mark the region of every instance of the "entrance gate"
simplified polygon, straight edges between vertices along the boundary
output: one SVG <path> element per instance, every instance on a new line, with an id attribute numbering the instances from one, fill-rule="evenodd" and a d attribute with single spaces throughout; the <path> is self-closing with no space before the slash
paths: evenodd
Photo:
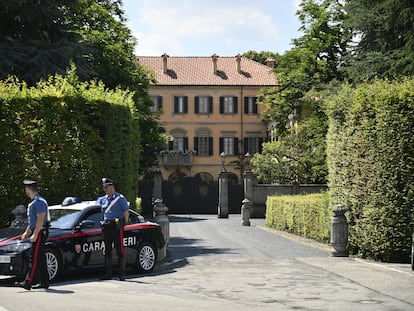
<path id="1" fill-rule="evenodd" d="M 214 181 L 207 183 L 195 177 L 186 177 L 177 181 L 163 181 L 162 186 L 162 196 L 163 202 L 168 208 L 168 214 L 218 214 L 218 181 Z M 229 192 L 229 214 L 239 214 L 241 210 L 241 206 L 243 198 L 243 190 L 241 185 L 235 184 L 228 182 Z M 147 217 L 152 216 L 152 192 L 153 183 L 145 182 L 140 182 L 139 189 L 139 195 L 141 198 L 143 215 Z"/>
<path id="2" fill-rule="evenodd" d="M 163 182 L 162 190 L 164 203 L 169 207 L 169 214 L 213 214 L 217 213 L 218 197 L 218 185 L 215 181 L 208 184 L 195 177 L 187 177 L 175 182 L 167 181 Z"/>

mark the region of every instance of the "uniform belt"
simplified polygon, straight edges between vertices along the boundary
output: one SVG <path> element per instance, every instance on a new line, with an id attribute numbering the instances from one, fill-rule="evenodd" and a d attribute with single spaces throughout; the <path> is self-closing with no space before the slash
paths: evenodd
<path id="1" fill-rule="evenodd" d="M 111 223 L 118 223 L 124 220 L 120 218 L 114 218 L 116 219 L 105 220 Z"/>
<path id="2" fill-rule="evenodd" d="M 101 221 L 101 225 L 103 226 L 108 225 L 118 224 L 123 223 L 123 219 L 119 218 L 114 218 L 116 219 L 106 220 Z"/>

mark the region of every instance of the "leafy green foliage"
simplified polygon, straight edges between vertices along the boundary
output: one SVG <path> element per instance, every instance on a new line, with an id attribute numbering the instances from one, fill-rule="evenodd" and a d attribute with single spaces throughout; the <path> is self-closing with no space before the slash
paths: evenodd
<path id="1" fill-rule="evenodd" d="M 323 193 L 319 194 L 300 195 L 290 196 L 268 196 L 266 203 L 266 227 L 272 228 L 283 231 L 287 231 L 295 234 L 323 242 L 328 242 L 330 237 L 330 222 L 332 214 L 329 208 L 329 197 L 328 193 Z"/>
<path id="2" fill-rule="evenodd" d="M 102 81 L 107 88 L 114 89 L 118 87 L 134 91 L 134 100 L 136 108 L 139 112 L 136 116 L 141 128 L 145 130 L 141 138 L 142 145 L 136 148 L 143 148 L 140 169 L 142 173 L 156 163 L 155 150 L 163 143 L 161 135 L 164 131 L 159 125 L 157 116 L 151 113 L 149 109 L 151 105 L 147 91 L 150 82 L 145 71 L 138 65 L 134 52 L 136 41 L 125 24 L 126 20 L 122 7 L 122 1 L 116 0 L 66 0 L 56 1 L 46 0 L 36 1 L 18 0 L 5 0 L 0 2 L 0 60 L 0 79 L 5 79 L 9 76 L 13 75 L 26 82 L 31 86 L 42 80 L 47 80 L 49 75 L 64 74 L 72 62 L 76 65 L 78 75 L 81 81 L 87 81 L 94 79 Z"/>
<path id="3" fill-rule="evenodd" d="M 52 205 L 60 203 L 65 196 L 75 195 L 83 199 L 95 199 L 101 192 L 101 177 L 110 177 L 118 181 L 118 188 L 134 205 L 137 192 L 138 174 L 138 161 L 140 153 L 140 135 L 132 93 L 124 90 L 107 90 L 102 82 L 79 82 L 73 70 L 67 77 L 51 76 L 48 81 L 39 82 L 35 87 L 28 87 L 26 83 L 11 79 L 0 82 L 0 130 L 5 134 L 0 136 L 1 151 L 0 162 L 0 200 L 2 201 L 0 222 L 3 226 L 11 216 L 11 211 L 16 205 L 27 201 L 22 184 L 23 178 L 32 178 L 40 181 L 41 191 Z"/>
<path id="4" fill-rule="evenodd" d="M 364 0 L 347 0 L 345 7 L 348 17 L 343 26 L 353 31 L 355 43 L 349 46 L 350 50 L 345 63 L 346 70 L 352 81 L 358 82 L 375 77 L 386 77 L 390 78 L 394 77 L 409 76 L 414 74 L 414 3 L 410 0 L 380 0 L 376 1 Z"/>
<path id="5" fill-rule="evenodd" d="M 411 242 L 411 229 L 410 222 L 414 215 L 414 139 L 412 134 L 414 129 L 414 79 L 406 79 L 401 82 L 375 81 L 370 84 L 365 83 L 354 89 L 346 85 L 338 94 L 328 99 L 329 127 L 327 148 L 328 152 L 329 184 L 332 204 L 343 203 L 349 208 L 348 216 L 350 227 L 350 249 L 352 253 L 388 261 L 403 261 L 407 260 Z"/>
<path id="6" fill-rule="evenodd" d="M 91 69 L 83 55 L 87 53 L 87 46 L 79 42 L 79 38 L 70 23 L 65 22 L 67 9 L 75 4 L 76 0 L 53 1 L 49 0 L 33 1 L 22 0 L 18 1 L 6 0 L 0 2 L 0 59 L 0 80 L 12 75 L 16 76 L 32 85 L 41 79 L 47 79 L 50 74 L 64 74 L 71 61 L 75 62 L 82 69 L 82 73 L 90 74 Z"/>
<path id="7" fill-rule="evenodd" d="M 280 55 L 278 53 L 274 53 L 269 51 L 256 52 L 251 50 L 244 53 L 243 52 L 243 56 L 250 59 L 262 64 L 266 64 L 266 60 L 271 59 L 273 59 L 277 65 Z"/>
<path id="8" fill-rule="evenodd" d="M 322 183 L 326 181 L 327 169 L 326 170 L 325 136 L 327 129 L 327 118 L 323 110 L 323 99 L 326 95 L 326 90 L 333 90 L 328 84 L 335 80 L 341 81 L 344 77 L 339 69 L 342 57 L 350 37 L 349 31 L 340 26 L 345 17 L 343 7 L 339 2 L 325 1 L 303 0 L 297 14 L 302 23 L 303 36 L 293 41 L 294 47 L 283 55 L 272 55 L 276 62 L 276 66 L 274 70 L 279 86 L 271 89 L 264 89 L 259 96 L 258 102 L 267 106 L 263 118 L 270 123 L 272 142 L 263 145 L 264 153 L 256 156 L 252 161 L 255 165 L 254 170 L 264 182 L 277 183 L 293 182 Z M 244 55 L 260 61 L 270 56 L 269 52 L 255 53 L 251 51 Z"/>
<path id="9" fill-rule="evenodd" d="M 313 117 L 301 122 L 297 126 L 290 130 L 291 135 L 286 135 L 283 140 L 273 142 L 263 143 L 263 154 L 255 154 L 252 160 L 253 170 L 258 176 L 259 180 L 264 183 L 302 183 L 325 183 L 327 175 L 326 156 L 326 139 L 327 123 L 325 118 L 321 118 Z"/>

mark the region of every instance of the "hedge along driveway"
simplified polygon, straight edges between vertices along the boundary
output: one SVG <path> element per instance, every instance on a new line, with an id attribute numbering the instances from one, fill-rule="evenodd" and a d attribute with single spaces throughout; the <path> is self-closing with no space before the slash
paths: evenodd
<path id="1" fill-rule="evenodd" d="M 328 242 L 330 237 L 330 221 L 332 217 L 332 212 L 329 208 L 329 195 L 325 192 L 318 194 L 299 195 L 289 196 L 268 196 L 266 203 L 266 227 L 273 228 L 279 230 L 286 231 L 322 242 Z"/>
<path id="2" fill-rule="evenodd" d="M 120 90 L 105 90 L 103 84 L 98 82 L 78 82 L 76 77 L 71 74 L 67 77 L 57 76 L 30 88 L 24 83 L 11 79 L 0 83 L 0 143 L 1 147 L 0 168 L 0 223 L 2 227 L 11 216 L 11 209 L 20 203 L 28 203 L 22 185 L 22 178 L 33 178 L 39 180 L 42 193 L 50 203 L 60 203 L 64 196 L 75 195 L 85 199 L 94 199 L 102 192 L 100 178 L 104 176 L 110 176 L 119 182 L 119 188 L 134 205 L 138 178 L 139 144 L 140 138 L 135 108 L 132 98 L 133 93 Z"/>

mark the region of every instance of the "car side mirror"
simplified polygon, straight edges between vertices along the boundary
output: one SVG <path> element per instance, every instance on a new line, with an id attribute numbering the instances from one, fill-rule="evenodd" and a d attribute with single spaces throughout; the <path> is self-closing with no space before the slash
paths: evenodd
<path id="1" fill-rule="evenodd" d="M 95 222 L 91 220 L 83 220 L 79 225 L 74 228 L 80 231 L 84 229 L 88 229 L 96 227 L 95 226 Z"/>

